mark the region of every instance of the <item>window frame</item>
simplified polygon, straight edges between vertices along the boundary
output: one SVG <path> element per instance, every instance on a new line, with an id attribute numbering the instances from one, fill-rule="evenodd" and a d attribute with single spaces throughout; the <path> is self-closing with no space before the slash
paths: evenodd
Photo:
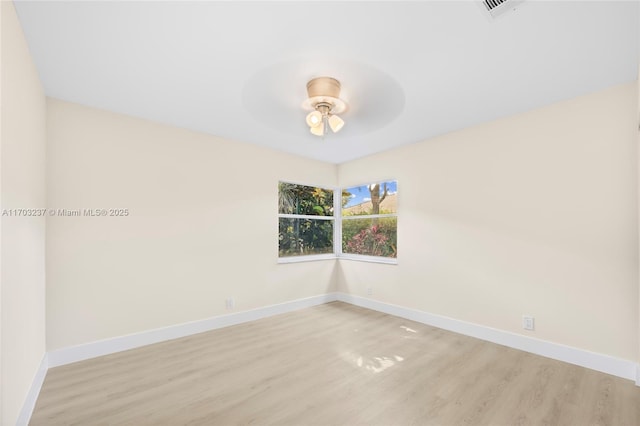
<path id="1" fill-rule="evenodd" d="M 278 183 L 285 183 L 295 185 L 311 187 L 333 192 L 333 216 L 325 216 L 300 214 L 278 213 L 278 221 L 282 218 L 304 219 L 317 220 L 327 220 L 332 221 L 333 231 L 333 253 L 328 253 L 292 256 L 280 257 L 279 248 L 278 246 L 277 263 L 280 264 L 295 263 L 313 261 L 336 259 L 336 230 L 337 226 L 336 215 L 336 194 L 341 190 L 333 186 L 323 186 L 315 184 L 311 184 L 282 180 L 278 180 Z"/>
<path id="2" fill-rule="evenodd" d="M 398 257 L 390 258 L 392 257 L 365 255 L 349 253 L 344 253 L 342 250 L 342 225 L 345 220 L 358 220 L 380 218 L 387 218 L 392 217 L 396 218 L 396 231 L 397 233 L 398 213 L 397 208 L 395 213 L 388 213 L 372 215 L 363 215 L 343 216 L 341 202 L 342 191 L 345 189 L 362 186 L 368 186 L 376 183 L 393 182 L 398 182 L 398 179 L 382 179 L 378 180 L 373 180 L 366 183 L 359 184 L 345 185 L 339 188 L 340 193 L 339 199 L 340 203 L 339 214 L 340 219 L 338 223 L 339 233 L 339 251 L 336 252 L 339 259 L 367 262 L 398 265 Z M 336 197 L 334 194 L 334 206 Z M 335 215 L 335 206 L 334 208 L 334 217 Z"/>

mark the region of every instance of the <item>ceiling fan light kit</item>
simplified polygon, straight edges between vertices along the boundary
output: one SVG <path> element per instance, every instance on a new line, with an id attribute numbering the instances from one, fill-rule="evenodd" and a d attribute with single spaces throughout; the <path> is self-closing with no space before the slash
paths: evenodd
<path id="1" fill-rule="evenodd" d="M 307 83 L 307 88 L 308 98 L 303 104 L 303 108 L 311 111 L 306 118 L 306 123 L 310 128 L 310 132 L 317 136 L 325 136 L 330 130 L 335 133 L 341 130 L 345 123 L 337 114 L 344 112 L 346 109 L 346 103 L 338 97 L 340 96 L 341 85 L 339 81 L 330 77 L 319 77 L 311 80 Z"/>

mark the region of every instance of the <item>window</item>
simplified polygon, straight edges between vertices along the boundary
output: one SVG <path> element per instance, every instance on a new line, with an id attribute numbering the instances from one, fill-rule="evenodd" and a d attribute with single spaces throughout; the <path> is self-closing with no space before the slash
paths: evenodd
<path id="1" fill-rule="evenodd" d="M 279 227 L 279 262 L 287 263 L 306 260 L 325 259 L 340 257 L 352 259 L 388 263 L 395 263 L 397 256 L 397 181 L 384 181 L 336 190 L 279 181 L 278 213 Z"/>
<path id="2" fill-rule="evenodd" d="M 362 256 L 370 256 L 386 258 L 397 258 L 397 181 L 386 181 L 350 187 L 342 190 L 341 230 L 342 236 L 342 252 L 347 258 L 351 255 Z"/>
<path id="3" fill-rule="evenodd" d="M 279 182 L 278 214 L 279 218 L 279 258 L 329 254 L 334 258 L 334 190 L 323 188 L 283 182 Z"/>

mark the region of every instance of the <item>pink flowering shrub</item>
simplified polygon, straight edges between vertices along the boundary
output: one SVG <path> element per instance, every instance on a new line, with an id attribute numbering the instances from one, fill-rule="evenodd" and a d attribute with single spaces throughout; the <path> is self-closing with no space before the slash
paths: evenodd
<path id="1" fill-rule="evenodd" d="M 387 242 L 388 238 L 384 233 L 380 232 L 380 227 L 376 225 L 363 229 L 351 238 L 347 243 L 348 252 L 358 254 L 377 256 L 383 256 L 384 254 L 385 243 Z"/>

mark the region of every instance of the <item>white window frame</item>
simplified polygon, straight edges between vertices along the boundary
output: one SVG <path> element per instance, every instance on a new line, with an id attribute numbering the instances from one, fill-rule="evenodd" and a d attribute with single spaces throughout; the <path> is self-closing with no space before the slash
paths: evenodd
<path id="1" fill-rule="evenodd" d="M 356 220 L 395 217 L 396 219 L 396 229 L 397 231 L 398 213 L 392 214 L 362 215 L 343 217 L 341 201 L 342 197 L 342 190 L 347 188 L 361 186 L 368 186 L 377 182 L 397 182 L 397 179 L 386 179 L 382 180 L 374 180 L 366 183 L 343 186 L 339 189 L 339 221 L 337 222 L 339 235 L 338 246 L 336 251 L 338 259 L 377 263 L 398 265 L 398 261 L 397 257 L 393 258 L 378 256 L 364 255 L 345 253 L 342 250 L 342 223 L 346 220 Z M 336 208 L 335 205 L 336 197 L 334 194 L 334 217 Z"/>
<path id="2" fill-rule="evenodd" d="M 336 218 L 336 194 L 341 193 L 340 189 L 333 186 L 326 186 L 320 185 L 280 180 L 277 182 L 289 183 L 289 184 L 319 188 L 333 191 L 334 203 L 334 215 L 331 216 L 286 214 L 278 213 L 278 219 L 283 218 L 311 219 L 314 220 L 328 220 L 333 221 L 333 249 L 334 249 L 333 253 L 328 253 L 307 255 L 280 257 L 279 252 L 277 258 L 277 264 L 283 264 L 305 262 L 314 261 L 336 259 L 337 257 L 336 250 L 336 229 L 338 228 Z"/>

